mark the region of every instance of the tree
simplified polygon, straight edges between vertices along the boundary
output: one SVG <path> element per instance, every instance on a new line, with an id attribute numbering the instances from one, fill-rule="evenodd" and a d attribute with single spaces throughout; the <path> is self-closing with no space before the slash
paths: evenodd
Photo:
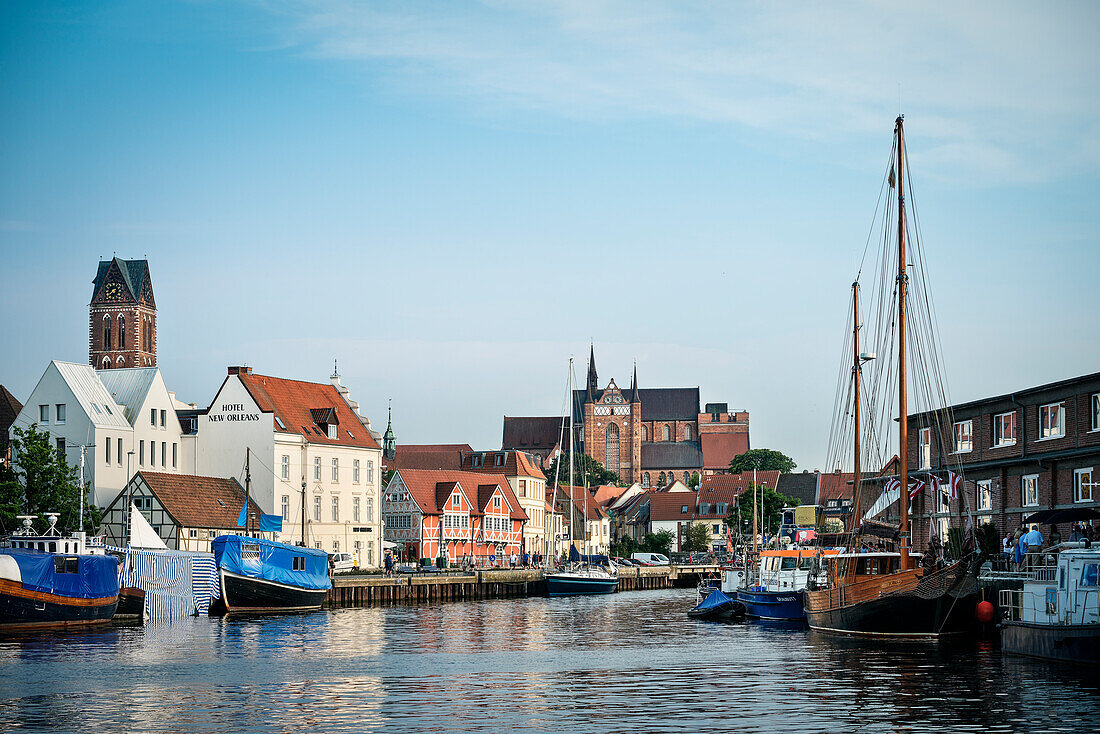
<path id="1" fill-rule="evenodd" d="M 655 533 L 651 532 L 645 534 L 639 547 L 640 551 L 653 553 L 660 553 L 666 556 L 670 556 L 674 536 L 670 530 L 662 530 Z"/>
<path id="2" fill-rule="evenodd" d="M 39 431 L 35 423 L 27 428 L 14 427 L 14 436 L 11 443 L 13 460 L 11 470 L 0 476 L 0 523 L 8 533 L 17 527 L 16 515 L 25 514 L 43 516 L 47 513 L 59 513 L 57 528 L 63 532 L 75 531 L 79 523 L 81 498 L 77 468 L 68 464 L 63 455 L 53 446 L 49 432 Z M 84 531 L 94 533 L 100 524 L 101 513 L 95 506 L 84 503 Z"/>
<path id="3" fill-rule="evenodd" d="M 768 449 L 751 449 L 735 457 L 730 463 L 728 473 L 739 474 L 748 471 L 758 470 L 762 471 L 777 470 L 783 473 L 789 473 L 797 466 L 794 460 L 779 451 Z"/>
<path id="4" fill-rule="evenodd" d="M 693 472 L 689 480 L 688 485 L 690 489 L 695 489 L 699 486 L 701 482 L 701 478 L 699 472 Z"/>
<path id="5" fill-rule="evenodd" d="M 757 502 L 757 517 L 762 533 L 777 532 L 781 519 L 781 510 L 785 507 L 800 505 L 800 500 L 787 497 L 767 486 L 755 485 L 752 491 L 743 493 L 737 498 L 737 502 L 724 519 L 730 528 L 739 528 L 743 535 L 753 536 L 753 503 Z"/>
<path id="6" fill-rule="evenodd" d="M 597 461 L 585 453 L 575 453 L 573 458 L 574 484 L 582 487 L 587 473 L 589 486 L 619 484 L 619 475 L 607 469 Z M 562 454 L 554 459 L 547 473 L 548 480 L 553 482 L 557 470 L 557 481 L 559 485 L 568 486 L 569 482 L 569 460 L 560 461 L 561 466 L 559 471 L 559 460 L 563 459 L 568 454 Z"/>
<path id="7" fill-rule="evenodd" d="M 609 550 L 611 557 L 618 557 L 629 558 L 636 549 L 636 544 L 632 537 L 626 536 L 612 543 Z"/>
<path id="8" fill-rule="evenodd" d="M 711 540 L 710 529 L 706 523 L 698 522 L 690 522 L 687 527 L 683 535 L 681 542 L 681 551 L 688 553 L 702 552 L 710 550 Z"/>

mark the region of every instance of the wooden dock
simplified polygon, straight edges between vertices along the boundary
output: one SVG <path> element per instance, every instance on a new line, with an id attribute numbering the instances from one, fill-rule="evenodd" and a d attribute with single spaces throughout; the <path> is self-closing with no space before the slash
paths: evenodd
<path id="1" fill-rule="evenodd" d="M 402 604 L 426 604 L 453 601 L 540 596 L 547 594 L 542 569 L 495 569 L 459 573 L 455 572 L 405 574 L 392 576 L 347 574 L 334 577 L 333 588 L 325 601 L 329 608 Z M 718 573 L 718 565 L 619 568 L 619 591 L 668 588 L 695 584 L 701 574 Z"/>

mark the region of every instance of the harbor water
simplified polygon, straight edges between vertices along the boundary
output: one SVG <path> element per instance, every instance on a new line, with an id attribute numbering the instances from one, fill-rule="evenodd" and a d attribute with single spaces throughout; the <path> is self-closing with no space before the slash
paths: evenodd
<path id="1" fill-rule="evenodd" d="M 1100 719 L 1100 677 L 1092 670 L 1003 655 L 992 643 L 916 644 L 825 637 L 799 628 L 689 621 L 684 613 L 694 602 L 694 590 L 674 589 L 577 598 L 492 600 L 421 607 L 352 608 L 298 616 L 243 619 L 195 618 L 138 628 L 108 628 L 94 632 L 38 634 L 0 639 L 0 714 L 4 731 L 205 732 L 433 732 L 602 731 L 875 732 L 961 731 L 988 732 L 1094 731 Z"/>

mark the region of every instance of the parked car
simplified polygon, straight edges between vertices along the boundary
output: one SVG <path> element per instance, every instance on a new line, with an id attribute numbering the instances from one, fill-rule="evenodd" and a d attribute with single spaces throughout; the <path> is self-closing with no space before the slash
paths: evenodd
<path id="1" fill-rule="evenodd" d="M 354 570 L 354 560 L 351 553 L 332 553 L 330 556 L 332 570 L 336 573 L 346 572 Z"/>
<path id="2" fill-rule="evenodd" d="M 669 557 L 659 553 L 637 552 L 632 554 L 632 560 L 644 562 L 644 565 L 655 565 L 662 566 L 670 564 Z"/>
<path id="3" fill-rule="evenodd" d="M 629 559 L 624 558 L 620 557 L 612 557 L 612 562 L 617 565 L 627 567 L 631 567 L 639 565 Z"/>

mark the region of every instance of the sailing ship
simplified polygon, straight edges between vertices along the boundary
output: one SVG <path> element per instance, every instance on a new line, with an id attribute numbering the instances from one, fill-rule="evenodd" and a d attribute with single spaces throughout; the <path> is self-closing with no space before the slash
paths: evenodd
<path id="1" fill-rule="evenodd" d="M 605 566 L 594 557 L 587 554 L 580 554 L 575 545 L 576 531 L 576 507 L 573 494 L 574 486 L 574 433 L 572 403 L 574 370 L 572 357 L 570 357 L 566 407 L 568 411 L 569 443 L 569 489 L 570 567 L 558 572 L 545 574 L 545 579 L 548 596 L 555 597 L 564 596 L 608 594 L 617 591 L 619 579 L 606 557 L 600 559 L 609 564 Z M 587 509 L 588 493 L 586 480 L 583 511 L 580 521 L 581 537 L 587 539 Z M 556 493 L 560 460 L 555 473 L 554 484 Z"/>
<path id="2" fill-rule="evenodd" d="M 118 564 L 114 557 L 106 554 L 102 549 L 88 547 L 82 531 L 63 537 L 56 527 L 57 513 L 46 513 L 51 526 L 40 536 L 33 528 L 34 515 L 19 516 L 24 525 L 12 535 L 0 551 L 0 631 L 44 629 L 109 623 L 116 610 L 119 597 Z"/>
<path id="3" fill-rule="evenodd" d="M 911 378 L 920 398 L 929 402 L 940 430 L 951 425 L 932 327 L 935 321 L 924 276 L 923 256 L 916 246 L 907 254 L 906 175 L 903 116 L 895 122 L 893 161 L 886 179 L 897 192 L 897 218 L 896 239 L 889 223 L 890 195 L 883 216 L 883 254 L 879 280 L 880 306 L 876 333 L 884 342 L 897 341 L 896 375 L 890 366 L 878 369 L 874 389 L 866 398 L 869 422 L 890 427 L 888 405 L 895 389 L 897 397 L 897 476 L 880 478 L 896 486 L 899 515 L 896 552 L 848 552 L 821 559 L 827 577 L 820 585 L 813 576 L 802 600 L 808 624 L 814 630 L 840 634 L 931 638 L 964 631 L 972 625 L 977 595 L 976 574 L 980 559 L 975 552 L 965 553 L 961 559 L 941 568 L 916 566 L 918 556 L 910 549 L 908 421 L 909 377 L 908 330 L 911 317 L 919 327 L 914 339 L 916 371 L 924 371 Z M 876 356 L 860 352 L 859 276 L 853 285 L 852 356 L 844 371 L 851 370 L 851 390 L 842 386 L 839 395 L 852 396 L 850 415 L 854 420 L 853 514 L 849 530 L 851 546 L 859 548 L 861 529 L 861 493 L 870 484 L 862 472 L 861 425 L 863 366 Z M 914 301 L 914 316 L 908 315 L 910 285 L 908 271 L 909 255 L 921 268 L 918 284 L 922 291 Z M 887 264 L 895 250 L 896 270 Z M 919 478 L 912 493 L 921 491 Z M 881 435 L 875 446 L 883 446 Z"/>

